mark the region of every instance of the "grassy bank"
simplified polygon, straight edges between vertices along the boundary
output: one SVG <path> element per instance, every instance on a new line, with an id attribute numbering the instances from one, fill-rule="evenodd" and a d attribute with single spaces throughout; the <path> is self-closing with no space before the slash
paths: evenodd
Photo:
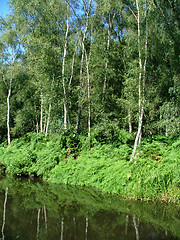
<path id="1" fill-rule="evenodd" d="M 54 183 L 63 183 L 83 186 L 83 185 L 95 187 L 105 192 L 119 194 L 126 198 L 149 200 L 157 200 L 171 202 L 180 202 L 180 138 L 164 137 L 158 136 L 152 139 L 146 139 L 141 145 L 133 162 L 128 162 L 132 151 L 132 142 L 127 138 L 115 144 L 104 144 L 93 141 L 89 144 L 88 139 L 78 137 L 75 139 L 71 137 L 63 135 L 59 137 L 51 139 L 45 137 L 39 134 L 28 134 L 23 138 L 15 140 L 8 147 L 1 145 L 0 150 L 0 161 L 9 174 L 24 175 L 30 175 L 32 174 L 43 177 Z"/>

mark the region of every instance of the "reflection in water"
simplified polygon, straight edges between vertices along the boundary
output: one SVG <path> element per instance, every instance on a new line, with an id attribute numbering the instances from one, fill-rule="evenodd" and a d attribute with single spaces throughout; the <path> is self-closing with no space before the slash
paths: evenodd
<path id="1" fill-rule="evenodd" d="M 47 228 L 47 217 L 46 206 L 44 204 L 44 213 L 45 225 L 46 230 Z"/>
<path id="2" fill-rule="evenodd" d="M 39 239 L 40 225 L 41 210 L 41 208 L 38 209 L 37 218 L 37 239 Z M 42 220 L 43 218 L 43 213 L 44 215 L 44 221 L 46 232 L 47 235 L 47 215 L 46 208 L 45 204 L 42 208 Z"/>
<path id="3" fill-rule="evenodd" d="M 64 226 L 64 218 L 62 218 L 61 221 L 61 240 L 63 240 Z"/>
<path id="4" fill-rule="evenodd" d="M 3 216 L 3 220 L 1 232 L 2 232 L 2 240 L 4 240 L 4 229 L 5 225 L 6 213 L 6 207 L 8 192 L 8 187 L 6 187 L 5 196 L 4 201 Z"/>
<path id="5" fill-rule="evenodd" d="M 180 223 L 179 208 L 173 205 L 165 205 L 122 200 L 117 196 L 110 196 L 89 188 L 77 188 L 70 186 L 33 182 L 32 180 L 10 179 L 5 178 L 0 181 L 0 205 L 3 206 L 0 210 L 0 226 L 2 226 L 2 240 L 9 240 L 19 239 L 24 240 L 31 240 L 35 239 L 40 240 L 58 239 L 63 240 L 102 240 L 106 239 L 117 240 L 180 240 L 180 231 L 179 227 Z"/>
<path id="6" fill-rule="evenodd" d="M 88 230 L 88 218 L 86 216 L 86 221 L 85 234 L 85 240 L 87 240 Z"/>
<path id="7" fill-rule="evenodd" d="M 139 222 L 137 225 L 135 214 L 133 217 L 133 221 L 136 235 L 136 240 L 140 240 L 139 235 L 139 229 L 138 231 Z"/>
<path id="8" fill-rule="evenodd" d="M 40 220 L 40 213 L 41 209 L 39 207 L 37 217 L 37 240 L 39 238 L 39 234 Z"/>
<path id="9" fill-rule="evenodd" d="M 126 215 L 126 219 L 125 224 L 126 222 L 125 227 L 125 235 L 127 235 L 128 229 L 129 215 Z"/>

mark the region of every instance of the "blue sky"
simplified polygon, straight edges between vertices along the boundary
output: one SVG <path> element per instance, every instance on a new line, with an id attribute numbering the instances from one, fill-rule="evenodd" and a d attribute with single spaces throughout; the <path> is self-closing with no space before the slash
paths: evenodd
<path id="1" fill-rule="evenodd" d="M 10 0 L 0 0 L 0 16 L 6 16 L 4 15 L 8 14 L 9 10 L 8 1 Z"/>

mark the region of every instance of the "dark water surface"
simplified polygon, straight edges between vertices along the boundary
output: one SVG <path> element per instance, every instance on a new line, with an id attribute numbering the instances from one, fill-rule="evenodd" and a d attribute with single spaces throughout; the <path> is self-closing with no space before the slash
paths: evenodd
<path id="1" fill-rule="evenodd" d="M 42 240 L 157 240 L 171 240 L 180 239 L 180 209 L 178 206 L 156 203 L 146 203 L 122 200 L 117 196 L 110 196 L 89 188 L 80 188 L 62 185 L 49 184 L 29 179 L 6 178 L 0 179 L 0 239 L 11 240 L 19 239 L 22 240 L 33 240 L 37 239 Z"/>

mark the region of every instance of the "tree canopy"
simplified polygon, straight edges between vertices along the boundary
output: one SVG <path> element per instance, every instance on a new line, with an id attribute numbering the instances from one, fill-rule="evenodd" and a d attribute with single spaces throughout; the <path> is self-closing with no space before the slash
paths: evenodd
<path id="1" fill-rule="evenodd" d="M 67 131 L 72 135 L 80 134 L 91 137 L 95 136 L 101 141 L 112 141 L 118 129 L 123 129 L 139 141 L 144 136 L 179 134 L 180 130 L 180 92 L 179 69 L 179 8 L 178 1 L 134 0 L 83 0 L 79 1 L 69 0 L 10 0 L 11 13 L 5 19 L 1 18 L 0 49 L 0 142 L 4 141 L 7 137 L 7 130 L 9 138 L 16 138 L 30 132 L 40 132 L 46 135 Z"/>

